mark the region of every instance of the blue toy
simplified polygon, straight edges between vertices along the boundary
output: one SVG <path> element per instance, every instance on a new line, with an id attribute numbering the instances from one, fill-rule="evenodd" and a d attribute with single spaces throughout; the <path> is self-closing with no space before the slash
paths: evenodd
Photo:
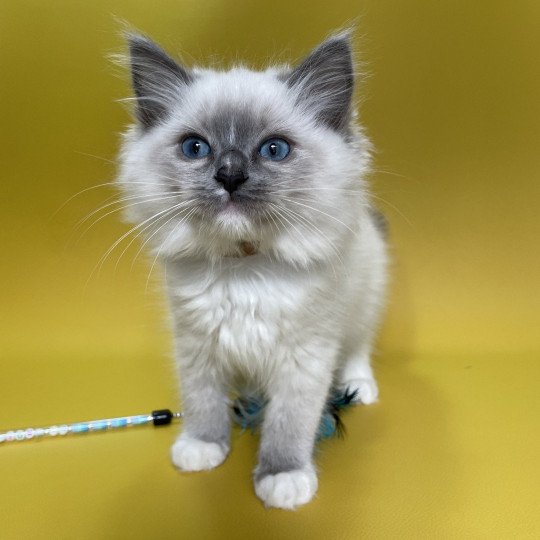
<path id="1" fill-rule="evenodd" d="M 317 440 L 329 438 L 336 436 L 342 437 L 345 433 L 345 428 L 340 416 L 342 410 L 352 405 L 357 393 L 356 389 L 350 393 L 348 388 L 342 391 L 333 390 L 327 401 L 325 408 L 323 412 L 317 433 Z M 249 429 L 253 432 L 257 431 L 262 422 L 265 404 L 265 402 L 262 398 L 255 396 L 240 396 L 234 402 L 233 406 L 234 420 L 244 429 Z"/>

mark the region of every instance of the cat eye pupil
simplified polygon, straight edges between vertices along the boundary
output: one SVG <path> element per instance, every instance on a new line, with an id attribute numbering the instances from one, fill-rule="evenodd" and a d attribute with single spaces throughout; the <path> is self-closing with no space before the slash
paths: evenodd
<path id="1" fill-rule="evenodd" d="M 192 151 L 196 154 L 198 154 L 200 150 L 200 143 L 198 142 L 193 142 L 192 147 Z"/>
<path id="2" fill-rule="evenodd" d="M 271 155 L 275 156 L 277 153 L 277 145 L 274 143 L 272 143 L 269 147 L 269 151 Z"/>

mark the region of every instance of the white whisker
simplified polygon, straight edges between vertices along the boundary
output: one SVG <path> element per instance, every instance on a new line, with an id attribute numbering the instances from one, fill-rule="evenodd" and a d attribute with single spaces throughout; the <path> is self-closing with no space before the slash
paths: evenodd
<path id="1" fill-rule="evenodd" d="M 299 224 L 302 220 L 306 228 L 312 232 L 317 233 L 338 259 L 340 263 L 341 267 L 345 267 L 343 261 L 338 251 L 334 245 L 330 241 L 327 236 L 323 234 L 317 226 L 311 221 L 307 218 L 296 212 L 290 209 L 281 206 L 281 210 L 286 212 L 291 218 L 296 220 Z M 329 262 L 331 266 L 335 277 L 337 280 L 337 274 L 334 265 L 330 259 Z"/>
<path id="2" fill-rule="evenodd" d="M 77 245 L 90 229 L 91 229 L 98 223 L 110 215 L 115 213 L 137 205 L 152 202 L 156 202 L 166 200 L 177 197 L 177 195 L 172 195 L 168 196 L 163 196 L 158 198 L 148 199 L 146 198 L 137 202 L 122 206 L 109 211 L 92 222 L 79 236 L 75 242 L 73 246 Z M 105 208 L 103 207 L 93 212 L 76 225 L 74 230 L 72 234 L 68 240 L 68 245 L 73 236 L 81 225 L 94 214 Z"/>
<path id="3" fill-rule="evenodd" d="M 172 230 L 167 237 L 160 247 L 153 261 L 148 274 L 145 287 L 145 294 L 148 290 L 148 286 L 153 270 L 158 259 L 161 253 L 163 248 L 167 243 L 169 239 L 172 235 L 195 211 L 198 208 L 195 206 L 189 211 L 187 215 L 183 217 L 181 221 L 174 226 Z"/>
<path id="4" fill-rule="evenodd" d="M 326 216 L 340 224 L 350 231 L 351 233 L 356 234 L 358 234 L 346 224 L 334 216 L 314 207 L 297 201 L 293 199 L 287 199 L 289 203 L 290 202 L 307 208 L 317 212 Z"/>
<path id="5" fill-rule="evenodd" d="M 77 197 L 87 192 L 100 188 L 104 187 L 117 188 L 123 185 L 140 185 L 155 186 L 156 183 L 135 181 L 131 182 L 111 181 L 90 186 L 85 188 L 69 197 L 51 216 L 50 219 L 54 218 L 67 204 Z"/>
<path id="6" fill-rule="evenodd" d="M 85 286 L 85 290 L 94 273 L 97 271 L 99 276 L 99 274 L 103 265 L 105 261 L 112 252 L 122 241 L 136 230 L 137 230 L 144 226 L 148 223 L 160 218 L 169 213 L 176 210 L 179 205 L 175 205 L 167 209 L 159 212 L 146 219 L 138 224 L 131 228 L 112 244 L 112 245 L 99 260 L 98 262 L 91 272 Z"/>
<path id="7" fill-rule="evenodd" d="M 170 218 L 147 238 L 141 245 L 138 250 L 133 259 L 130 268 L 131 272 L 137 259 L 145 247 L 158 232 L 169 223 L 174 219 L 179 217 L 185 212 L 190 210 L 190 207 L 181 209 L 178 213 L 174 213 L 172 217 Z M 130 246 L 137 237 L 137 235 L 126 247 L 119 258 L 120 259 Z M 192 200 L 184 201 L 183 202 L 186 206 L 194 202 L 193 198 Z"/>

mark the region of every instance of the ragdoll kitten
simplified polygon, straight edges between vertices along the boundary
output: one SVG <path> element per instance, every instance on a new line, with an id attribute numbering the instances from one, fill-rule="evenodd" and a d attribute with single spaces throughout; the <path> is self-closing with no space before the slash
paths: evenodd
<path id="1" fill-rule="evenodd" d="M 183 431 L 172 447 L 172 462 L 183 471 L 201 471 L 221 465 L 230 450 L 230 390 L 245 387 L 264 396 L 266 401 L 258 461 L 254 474 L 255 493 L 268 506 L 290 509 L 310 501 L 317 489 L 317 475 L 312 456 L 320 416 L 330 391 L 341 388 L 356 392 L 356 400 L 367 405 L 377 400 L 378 389 L 370 366 L 370 353 L 384 294 L 386 255 L 380 217 L 372 207 L 364 178 L 369 169 L 370 144 L 354 120 L 354 71 L 349 34 L 340 32 L 322 43 L 298 67 L 272 67 L 259 73 L 240 66 L 226 71 L 184 67 L 150 40 L 137 34 L 128 36 L 136 121 L 124 137 L 120 160 L 119 188 L 133 200 L 127 217 L 145 235 L 153 256 L 163 262 L 173 322 L 184 414 Z"/>

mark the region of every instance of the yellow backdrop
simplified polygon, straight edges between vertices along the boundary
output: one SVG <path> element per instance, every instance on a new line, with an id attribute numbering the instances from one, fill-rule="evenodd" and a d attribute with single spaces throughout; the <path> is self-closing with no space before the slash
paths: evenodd
<path id="1" fill-rule="evenodd" d="M 129 117 L 117 100 L 129 94 L 127 78 L 105 58 L 122 48 L 117 17 L 128 21 L 192 63 L 241 58 L 258 67 L 269 59 L 298 59 L 331 30 L 352 22 L 358 23 L 357 47 L 366 72 L 361 90 L 363 120 L 378 150 L 373 182 L 379 205 L 391 222 L 393 286 L 375 365 L 381 384 L 381 403 L 348 414 L 349 438 L 320 446 L 321 486 L 317 500 L 295 514 L 262 510 L 252 491 L 249 475 L 255 459 L 256 439 L 236 432 L 231 459 L 212 474 L 180 475 L 169 466 L 167 452 L 175 430 L 138 431 L 0 447 L 0 538 L 10 538 L 514 538 L 539 537 L 538 498 L 540 303 L 540 151 L 540 3 L 532 1 L 297 1 L 53 1 L 4 1 L 0 8 L 0 194 L 0 282 L 0 429 L 140 412 L 176 404 L 168 335 L 156 275 L 145 293 L 149 265 L 142 255 L 134 261 L 139 245 L 124 242 L 99 266 L 101 256 L 126 229 L 114 212 L 90 226 L 104 211 L 79 224 L 114 193 L 106 187 L 87 189 L 112 180 L 119 134 Z"/>

